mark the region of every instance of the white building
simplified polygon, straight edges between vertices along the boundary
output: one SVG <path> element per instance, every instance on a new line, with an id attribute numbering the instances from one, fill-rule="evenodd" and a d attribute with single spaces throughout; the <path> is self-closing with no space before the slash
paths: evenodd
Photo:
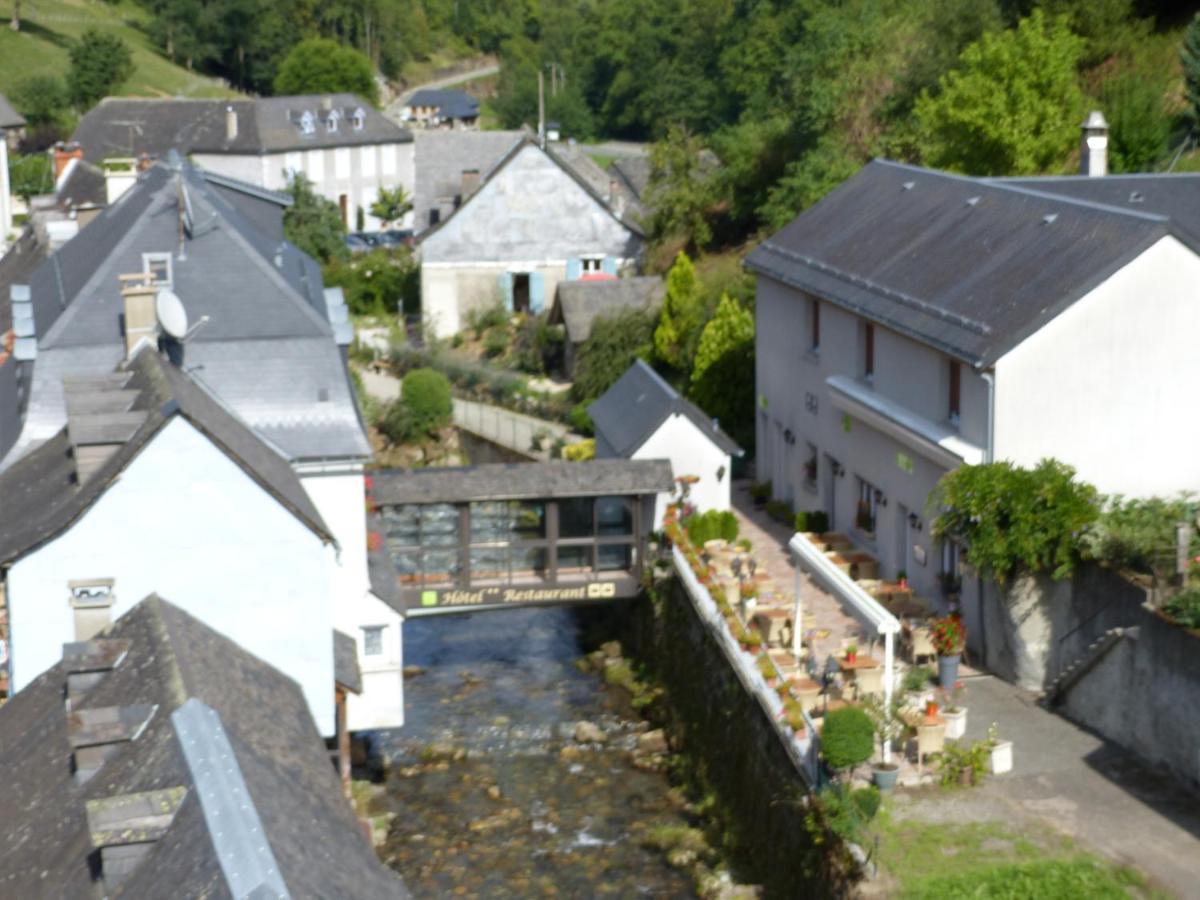
<path id="1" fill-rule="evenodd" d="M 414 189 L 414 159 L 412 135 L 353 94 L 265 97 L 252 100 L 156 100 L 107 98 L 83 116 L 71 139 L 83 148 L 85 160 L 97 165 L 110 157 L 165 159 L 171 149 L 177 150 L 205 169 L 271 190 L 285 189 L 290 173 L 301 172 L 313 183 L 317 192 L 338 205 L 344 224 L 354 232 L 361 214 L 364 230 L 377 231 L 382 223 L 369 210 L 382 188 L 404 187 L 411 197 Z M 393 227 L 411 227 L 411 214 L 402 222 Z"/>
<path id="2" fill-rule="evenodd" d="M 794 508 L 826 511 L 832 529 L 846 533 L 880 561 L 887 577 L 904 570 L 917 593 L 937 597 L 943 572 L 952 585 L 961 577 L 957 548 L 932 544 L 926 517 L 926 499 L 941 475 L 962 465 L 1004 459 L 1029 467 L 1050 456 L 1066 462 L 1103 492 L 1142 496 L 1200 489 L 1200 454 L 1196 454 L 1195 387 L 1200 370 L 1195 350 L 1200 313 L 1200 175 L 1006 180 L 974 179 L 876 160 L 751 253 L 746 264 L 758 277 L 756 308 L 758 476 Z M 975 586 L 968 579 L 962 593 L 969 631 L 977 614 Z"/>
<path id="3" fill-rule="evenodd" d="M 461 331 L 470 312 L 501 304 L 513 311 L 540 312 L 547 308 L 559 282 L 593 271 L 615 273 L 637 267 L 642 244 L 640 227 L 572 167 L 527 139 L 521 139 L 488 171 L 465 171 L 457 207 L 420 238 L 422 315 L 439 338 Z"/>
<path id="4" fill-rule="evenodd" d="M 743 455 L 742 449 L 720 429 L 719 424 L 674 389 L 640 358 L 610 389 L 590 406 L 588 412 L 594 424 L 597 458 L 668 459 L 676 477 L 691 476 L 698 479 L 690 488 L 690 501 L 699 511 L 731 509 L 732 457 Z M 659 494 L 655 512 L 655 527 L 660 527 L 670 498 Z"/>
<path id="5" fill-rule="evenodd" d="M 13 227 L 11 186 L 9 181 L 8 162 L 8 154 L 11 143 L 15 147 L 14 137 L 22 132 L 26 123 L 23 117 L 15 110 L 4 96 L 0 93 L 0 256 L 7 250 L 9 234 Z"/>

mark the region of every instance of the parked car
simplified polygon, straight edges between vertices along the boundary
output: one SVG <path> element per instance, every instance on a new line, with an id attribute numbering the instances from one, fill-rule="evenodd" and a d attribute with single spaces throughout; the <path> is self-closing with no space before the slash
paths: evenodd
<path id="1" fill-rule="evenodd" d="M 365 253 L 375 248 L 374 245 L 363 235 L 359 233 L 348 233 L 345 238 L 345 243 L 352 253 Z"/>

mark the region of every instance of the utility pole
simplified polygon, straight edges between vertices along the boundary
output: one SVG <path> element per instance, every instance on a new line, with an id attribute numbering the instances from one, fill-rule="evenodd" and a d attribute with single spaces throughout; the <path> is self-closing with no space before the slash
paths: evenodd
<path id="1" fill-rule="evenodd" d="M 541 149 L 545 150 L 545 120 L 544 87 L 544 71 L 539 66 L 538 73 L 538 142 Z"/>

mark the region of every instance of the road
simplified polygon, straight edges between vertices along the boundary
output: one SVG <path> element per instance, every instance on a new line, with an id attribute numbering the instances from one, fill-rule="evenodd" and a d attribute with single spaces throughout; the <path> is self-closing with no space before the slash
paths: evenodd
<path id="1" fill-rule="evenodd" d="M 399 120 L 400 112 L 407 99 L 420 90 L 445 88 L 466 82 L 498 74 L 500 70 L 499 64 L 491 64 L 413 86 L 399 95 L 386 109 L 385 112 L 389 117 Z"/>

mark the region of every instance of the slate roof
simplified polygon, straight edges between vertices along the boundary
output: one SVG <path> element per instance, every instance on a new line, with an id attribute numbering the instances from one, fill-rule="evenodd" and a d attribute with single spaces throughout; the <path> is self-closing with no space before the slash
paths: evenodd
<path id="1" fill-rule="evenodd" d="M 8 564 L 69 528 L 106 490 L 173 416 L 182 415 L 244 470 L 255 481 L 323 540 L 333 542 L 330 532 L 288 462 L 200 386 L 152 348 L 144 346 L 127 366 L 108 375 L 69 382 L 75 405 L 66 428 L 0 474 L 0 505 L 6 512 L 0 519 L 0 564 Z M 116 451 L 81 483 L 78 465 L 78 446 L 117 443 Z"/>
<path id="2" fill-rule="evenodd" d="M 574 344 L 584 343 L 590 335 L 594 321 L 601 316 L 612 315 L 627 309 L 657 309 L 661 304 L 666 291 L 662 278 L 648 276 L 600 280 L 576 280 L 559 282 L 549 317 L 550 324 L 564 324 L 568 341 Z"/>
<path id="3" fill-rule="evenodd" d="M 0 93 L 0 129 L 19 128 L 26 126 L 26 121 L 22 115 L 15 109 L 4 95 Z"/>
<path id="4" fill-rule="evenodd" d="M 610 165 L 609 170 L 617 175 L 628 188 L 635 198 L 641 200 L 649 184 L 651 169 L 650 161 L 647 156 L 641 155 L 616 158 Z"/>
<path id="5" fill-rule="evenodd" d="M 617 214 L 621 221 L 636 230 L 638 234 L 644 234 L 642 223 L 646 211 L 640 201 L 640 195 L 631 189 L 625 181 L 616 174 L 605 170 L 580 145 L 569 142 L 547 143 L 547 152 L 556 158 L 577 180 L 586 185 L 589 192 Z"/>
<path id="6" fill-rule="evenodd" d="M 476 119 L 479 115 L 479 101 L 465 91 L 457 89 L 422 89 L 414 93 L 404 104 L 408 107 L 428 107 L 437 108 L 439 116 L 444 119 Z"/>
<path id="7" fill-rule="evenodd" d="M 430 226 L 429 210 L 438 209 L 441 219 L 447 218 L 458 206 L 462 192 L 462 176 L 464 171 L 478 172 L 482 181 L 528 134 L 523 131 L 494 131 L 433 130 L 415 132 L 414 165 L 415 174 L 413 206 L 415 229 L 418 234 Z"/>
<path id="8" fill-rule="evenodd" d="M 746 259 L 747 268 L 884 325 L 976 367 L 987 367 L 1162 238 L 1173 234 L 1191 245 L 1190 237 L 1165 216 L 1088 203 L 1010 183 L 964 177 L 876 159 L 754 250 Z"/>
<path id="9" fill-rule="evenodd" d="M 206 315 L 210 321 L 190 338 L 183 353 L 185 365 L 240 416 L 292 459 L 368 458 L 371 453 L 336 338 L 318 264 L 293 245 L 255 225 L 250 216 L 278 222 L 283 208 L 276 200 L 237 191 L 237 207 L 203 174 L 183 163 L 178 173 L 160 162 L 141 175 L 135 185 L 33 272 L 30 279 L 38 342 L 28 413 L 20 439 L 6 463 L 57 432 L 66 419 L 60 379 L 66 374 L 105 373 L 123 357 L 122 302 L 118 275 L 143 271 L 143 252 L 171 253 L 173 286 L 193 323 Z M 180 238 L 180 191 L 186 191 L 192 228 Z"/>
<path id="10" fill-rule="evenodd" d="M 27 367 L 29 363 L 20 363 L 13 354 L 16 338 L 13 322 L 11 292 L 13 285 L 26 285 L 31 274 L 45 258 L 46 244 L 40 241 L 34 229 L 27 226 L 0 259 L 0 460 L 16 442 L 21 429 L 21 411 L 19 405 L 17 371 L 19 365 Z"/>
<path id="11" fill-rule="evenodd" d="M 82 159 L 72 159 L 55 189 L 56 197 L 60 205 L 66 209 L 73 209 L 81 207 L 101 207 L 107 204 L 107 188 L 104 173 L 100 168 Z"/>
<path id="12" fill-rule="evenodd" d="M 143 154 L 162 159 L 173 149 L 185 154 L 199 153 L 257 155 L 312 148 L 411 142 L 412 135 L 385 117 L 365 101 L 352 94 L 265 97 L 252 100 L 149 99 L 106 98 L 84 115 L 70 139 L 83 147 L 86 160 L 96 163 L 110 157 L 129 157 Z M 238 118 L 237 137 L 228 141 L 226 113 L 231 108 Z M 299 121 L 306 111 L 312 114 L 316 126 L 312 134 L 304 134 Z M 335 132 L 330 133 L 324 123 L 334 110 L 341 117 Z M 355 129 L 351 119 L 359 108 L 364 112 L 363 129 Z M 323 108 L 327 99 L 331 109 Z"/>
<path id="13" fill-rule="evenodd" d="M 394 898 L 408 896 L 400 876 L 382 867 L 357 824 L 298 685 L 275 669 L 161 598 L 151 596 L 130 610 L 100 636 L 102 640 L 127 642 L 124 657 L 72 706 L 73 712 L 145 704 L 158 706 L 137 739 L 122 743 L 89 781 L 76 785 L 63 696 L 69 664 L 59 662 L 0 708 L 0 776 L 5 786 L 5 814 L 0 820 L 0 894 L 13 897 L 194 897 L 233 898 L 239 876 L 223 868 L 218 847 L 239 856 L 262 853 L 277 863 L 277 874 L 292 897 Z M 149 791 L 172 792 L 179 806 L 154 832 L 161 834 L 122 885 L 107 891 L 91 876 L 95 855 L 87 812 L 111 808 L 117 798 Z M 196 767 L 196 746 L 185 753 L 180 722 L 187 717 L 193 729 L 207 706 L 208 732 L 191 738 L 220 738 L 231 753 L 217 778 Z M 254 812 L 266 844 L 236 847 L 209 823 L 206 809 L 221 803 L 236 820 Z M 221 784 L 244 783 L 246 796 L 230 797 Z"/>
<path id="14" fill-rule="evenodd" d="M 722 451 L 740 457 L 744 451 L 718 425 L 715 420 L 694 404 L 684 398 L 644 361 L 639 358 L 617 381 L 612 387 L 588 408 L 598 438 L 604 441 L 619 457 L 633 454 L 672 414 L 685 416 Z"/>
<path id="15" fill-rule="evenodd" d="M 374 485 L 372 495 L 377 504 L 444 503 L 487 500 L 655 494 L 670 491 L 674 485 L 670 463 L 665 460 L 628 460 L 608 459 L 583 462 L 553 461 L 542 463 L 491 464 L 465 468 L 435 467 L 410 470 L 383 470 L 373 473 Z"/>
<path id="16" fill-rule="evenodd" d="M 334 629 L 333 634 L 334 656 L 334 670 L 336 683 L 357 694 L 362 694 L 362 680 L 357 653 L 357 643 L 354 638 Z"/>

